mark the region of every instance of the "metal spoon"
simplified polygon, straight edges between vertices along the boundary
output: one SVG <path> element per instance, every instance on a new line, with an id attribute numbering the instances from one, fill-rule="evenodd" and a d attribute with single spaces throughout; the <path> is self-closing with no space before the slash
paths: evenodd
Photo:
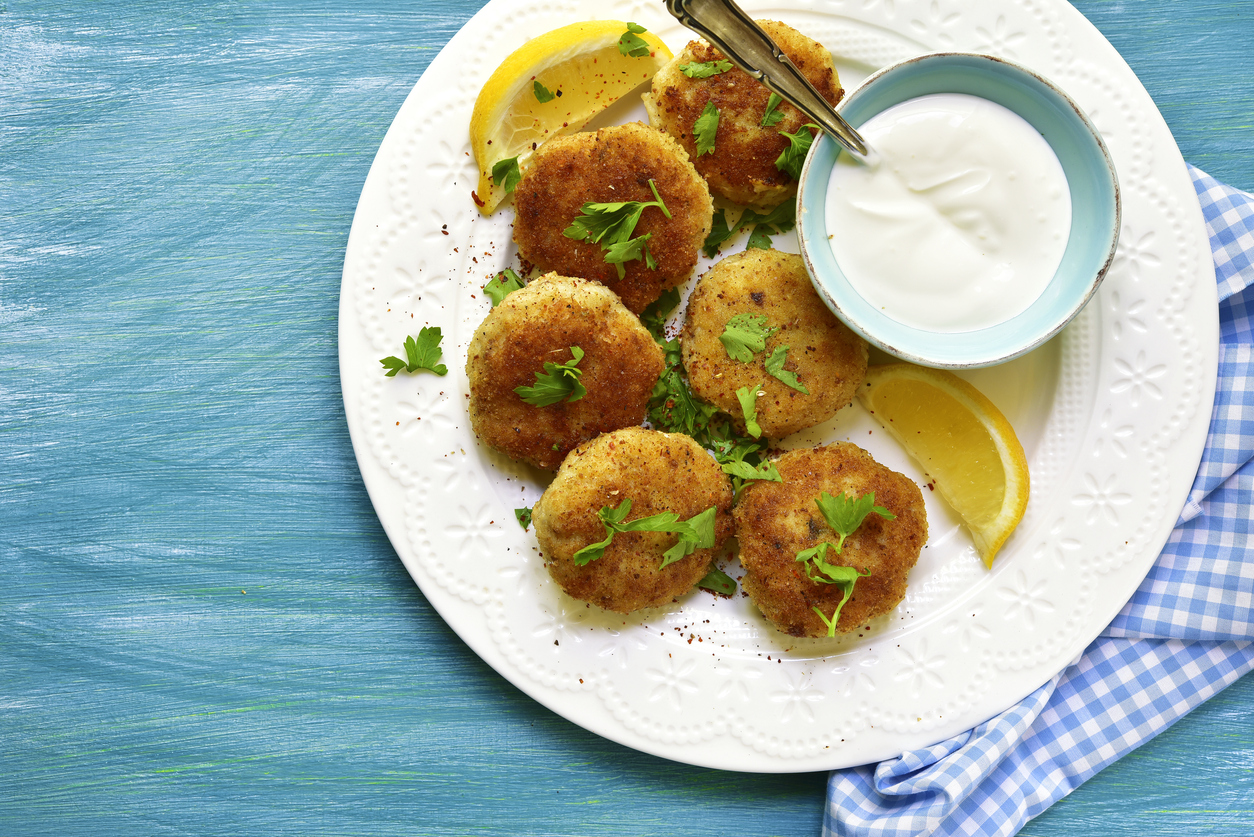
<path id="1" fill-rule="evenodd" d="M 738 67 L 795 106 L 849 151 L 865 158 L 868 154 L 868 148 L 859 133 L 841 117 L 762 29 L 732 0 L 666 0 L 667 10 L 685 26 L 700 34 L 710 43 L 719 49 Z"/>

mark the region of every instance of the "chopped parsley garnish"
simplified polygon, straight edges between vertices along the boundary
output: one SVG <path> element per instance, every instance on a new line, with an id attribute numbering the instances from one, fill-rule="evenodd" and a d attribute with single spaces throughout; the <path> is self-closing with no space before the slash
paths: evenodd
<path id="1" fill-rule="evenodd" d="M 728 60 L 717 60 L 706 62 L 691 62 L 687 64 L 679 65 L 679 69 L 689 78 L 698 79 L 704 79 L 727 72 L 733 68 L 733 64 Z"/>
<path id="2" fill-rule="evenodd" d="M 497 186 L 501 187 L 505 195 L 511 194 L 521 180 L 521 175 L 517 156 L 503 159 L 494 164 L 492 168 L 492 180 Z"/>
<path id="3" fill-rule="evenodd" d="M 736 392 L 737 398 L 740 404 L 747 432 L 755 439 L 760 438 L 763 432 L 757 421 L 756 401 L 759 394 L 759 385 L 740 387 Z"/>
<path id="4" fill-rule="evenodd" d="M 701 115 L 694 123 L 693 134 L 696 145 L 696 156 L 714 153 L 716 136 L 719 122 L 719 111 L 713 101 L 708 101 Z"/>
<path id="5" fill-rule="evenodd" d="M 576 240 L 600 243 L 605 252 L 605 262 L 615 264 L 620 279 L 626 275 L 622 262 L 643 258 L 650 269 L 656 269 L 656 262 L 648 251 L 647 243 L 652 234 L 631 238 L 645 208 L 659 207 L 668 219 L 672 217 L 657 190 L 654 182 L 651 178 L 648 182 L 656 200 L 648 202 L 634 201 L 600 203 L 587 201 L 581 208 L 581 215 L 574 218 L 570 226 L 562 232 L 564 236 Z"/>
<path id="6" fill-rule="evenodd" d="M 514 509 L 515 517 L 522 528 L 527 531 L 532 521 L 532 510 L 528 507 Z"/>
<path id="7" fill-rule="evenodd" d="M 819 130 L 819 125 L 808 123 L 799 128 L 795 134 L 784 131 L 778 132 L 789 139 L 790 145 L 780 155 L 775 162 L 776 168 L 788 174 L 794 179 L 799 179 L 802 167 L 808 152 L 814 140 L 814 136 L 809 129 Z"/>
<path id="8" fill-rule="evenodd" d="M 739 230 L 753 224 L 753 230 L 747 244 L 748 248 L 771 249 L 771 235 L 786 233 L 795 227 L 796 204 L 794 200 L 786 200 L 765 215 L 760 215 L 752 209 L 746 209 L 738 224 Z"/>
<path id="9" fill-rule="evenodd" d="M 440 346 L 442 335 L 440 327 L 425 327 L 420 330 L 417 340 L 408 335 L 403 343 L 406 355 L 405 361 L 393 355 L 379 361 L 386 370 L 386 377 L 392 377 L 402 370 L 412 373 L 425 369 L 437 375 L 442 376 L 447 374 L 447 366 L 438 362 L 442 354 Z"/>
<path id="10" fill-rule="evenodd" d="M 800 383 L 795 373 L 784 368 L 790 346 L 784 345 L 776 348 L 765 360 L 765 368 L 768 374 L 774 377 L 793 389 L 808 395 L 809 391 L 804 385 Z"/>
<path id="11" fill-rule="evenodd" d="M 784 100 L 777 94 L 772 92 L 769 97 L 766 109 L 760 123 L 761 127 L 772 127 L 783 119 L 784 114 L 776 110 L 777 106 Z"/>
<path id="12" fill-rule="evenodd" d="M 714 212 L 711 231 L 705 240 L 702 249 L 705 256 L 712 259 L 717 255 L 719 247 L 737 231 L 727 225 L 725 208 L 720 207 Z"/>
<path id="13" fill-rule="evenodd" d="M 714 530 L 716 507 L 711 507 L 685 521 L 680 521 L 677 512 L 664 512 L 624 523 L 633 503 L 630 498 L 625 498 L 617 508 L 602 507 L 598 513 L 604 527 L 606 536 L 602 541 L 585 546 L 574 554 L 573 559 L 577 566 L 583 566 L 602 557 L 617 532 L 660 532 L 677 534 L 677 543 L 664 552 L 660 569 L 680 560 L 699 548 L 711 548 L 714 544 Z"/>
<path id="14" fill-rule="evenodd" d="M 620 38 L 617 45 L 621 55 L 633 57 L 648 57 L 651 53 L 651 48 L 647 42 L 638 36 L 648 29 L 633 22 L 627 22 L 627 30 Z"/>
<path id="15" fill-rule="evenodd" d="M 489 298 L 493 307 L 498 305 L 511 293 L 522 288 L 524 284 L 522 280 L 512 269 L 506 268 L 497 275 L 485 285 L 484 292 Z"/>
<path id="16" fill-rule="evenodd" d="M 883 507 L 875 505 L 874 491 L 856 498 L 846 492 L 836 498 L 824 491 L 815 501 L 824 519 L 838 537 L 837 543 L 823 542 L 814 547 L 797 552 L 796 560 L 804 563 L 807 577 L 818 583 L 839 585 L 844 595 L 830 619 L 816 606 L 812 608 L 828 628 L 828 637 L 834 636 L 837 621 L 844 606 L 852 595 L 857 578 L 871 574 L 851 567 L 830 564 L 825 560 L 829 550 L 840 556 L 846 538 L 858 528 L 869 514 L 874 513 L 892 521 L 896 516 Z"/>
<path id="17" fill-rule="evenodd" d="M 513 389 L 526 403 L 540 407 L 549 406 L 565 399 L 569 403 L 581 399 L 587 391 L 580 381 L 582 371 L 576 366 L 586 353 L 578 346 L 573 346 L 569 348 L 574 359 L 561 364 L 557 364 L 549 361 L 544 362 L 544 372 L 535 372 L 536 383 L 532 386 L 520 386 Z"/>
<path id="18" fill-rule="evenodd" d="M 730 596 L 736 592 L 737 586 L 735 580 L 715 567 L 711 567 L 708 573 L 697 583 L 698 587 L 710 590 L 721 595 Z"/>
<path id="19" fill-rule="evenodd" d="M 642 323 L 659 344 L 665 346 L 666 342 L 665 331 L 665 324 L 668 317 L 673 312 L 680 302 L 679 288 L 669 288 L 660 295 L 658 299 L 651 303 L 642 311 L 640 318 Z"/>
<path id="20" fill-rule="evenodd" d="M 552 100 L 556 97 L 554 93 L 547 88 L 536 79 L 533 83 L 533 90 L 535 97 L 539 103 L 546 103 Z"/>
<path id="21" fill-rule="evenodd" d="M 747 440 L 728 435 L 727 438 L 713 438 L 713 453 L 723 472 L 731 476 L 734 492 L 738 495 L 746 481 L 767 481 L 782 482 L 782 478 L 773 462 L 765 459 L 766 447 L 764 442 Z"/>
<path id="22" fill-rule="evenodd" d="M 745 363 L 751 362 L 755 354 L 765 350 L 766 341 L 778 328 L 769 326 L 765 315 L 745 312 L 735 315 L 728 320 L 723 333 L 719 337 L 729 358 Z"/>
<path id="23" fill-rule="evenodd" d="M 753 248 L 768 249 L 773 245 L 770 236 L 790 231 L 795 225 L 795 201 L 788 200 L 782 203 L 765 215 L 761 215 L 751 209 L 745 209 L 735 226 L 728 226 L 725 211 L 722 207 L 715 211 L 711 231 L 703 244 L 703 251 L 707 258 L 714 258 L 717 254 L 719 246 L 738 232 L 750 226 L 754 226 L 746 247 Z"/>

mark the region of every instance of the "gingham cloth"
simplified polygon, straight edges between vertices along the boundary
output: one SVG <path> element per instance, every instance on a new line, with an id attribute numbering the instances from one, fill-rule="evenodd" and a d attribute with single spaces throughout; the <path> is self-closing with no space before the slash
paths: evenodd
<path id="1" fill-rule="evenodd" d="M 1186 506 L 1158 560 L 1123 610 L 1077 661 L 1015 707 L 960 736 L 882 763 L 833 772 L 829 779 L 824 836 L 1009 835 L 1106 766 L 1154 736 L 1254 667 L 1254 546 L 1251 542 L 1254 484 L 1254 195 L 1235 190 L 1190 167 L 1210 236 L 1221 303 L 1218 384 L 1206 448 Z"/>

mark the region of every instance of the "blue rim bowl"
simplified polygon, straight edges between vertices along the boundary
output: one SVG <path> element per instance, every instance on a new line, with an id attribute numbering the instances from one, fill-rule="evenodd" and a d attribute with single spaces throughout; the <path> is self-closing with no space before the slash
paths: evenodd
<path id="1" fill-rule="evenodd" d="M 943 368 L 968 368 L 988 366 L 1011 360 L 1043 344 L 1070 322 L 1095 293 L 1114 258 L 1121 221 L 1121 202 L 1116 173 L 1107 148 L 1094 126 L 1073 100 L 1051 83 L 1025 67 L 992 56 L 963 53 L 935 53 L 892 65 L 869 77 L 840 107 L 841 114 L 855 129 L 880 112 L 909 99 L 936 93 L 966 93 L 992 101 L 1016 112 L 1044 136 L 1062 165 L 1069 185 L 1073 214 L 1068 241 L 1060 266 L 1040 297 L 1022 313 L 996 325 L 972 331 L 945 333 L 925 331 L 894 320 L 859 296 L 842 272 L 828 242 L 828 234 L 839 235 L 840 229 L 826 229 L 825 210 L 829 179 L 839 154 L 848 153 L 824 133 L 813 145 L 802 170 L 798 194 L 800 251 L 816 290 L 831 310 L 865 340 L 894 356 L 922 365 Z"/>

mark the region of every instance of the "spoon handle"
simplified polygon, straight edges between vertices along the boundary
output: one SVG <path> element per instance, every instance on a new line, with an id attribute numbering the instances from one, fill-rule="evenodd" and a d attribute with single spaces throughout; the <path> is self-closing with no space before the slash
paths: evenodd
<path id="1" fill-rule="evenodd" d="M 685 26 L 701 35 L 744 71 L 795 106 L 848 150 L 862 156 L 867 156 L 867 148 L 861 136 L 833 108 L 762 29 L 732 0 L 666 0 L 667 10 Z"/>

